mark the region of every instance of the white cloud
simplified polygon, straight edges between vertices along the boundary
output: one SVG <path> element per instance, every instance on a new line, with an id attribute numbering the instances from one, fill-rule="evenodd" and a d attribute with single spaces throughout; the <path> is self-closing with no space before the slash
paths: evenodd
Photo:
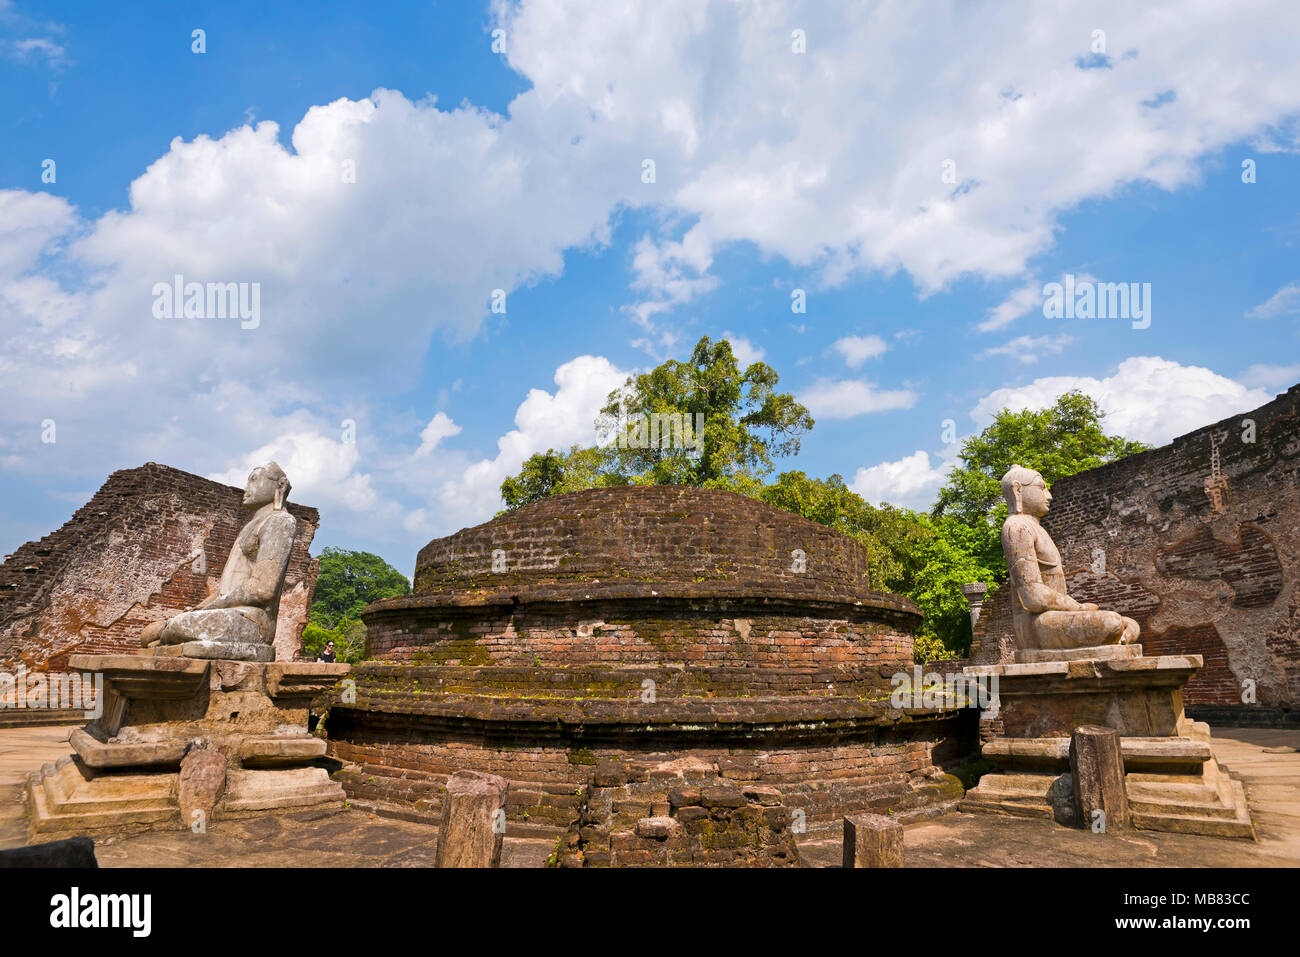
<path id="1" fill-rule="evenodd" d="M 872 504 L 886 503 L 904 508 L 925 509 L 933 504 L 952 464 L 951 460 L 943 459 L 932 465 L 929 454 L 923 450 L 918 451 L 897 461 L 883 462 L 868 468 L 859 468 L 849 487 Z"/>
<path id="2" fill-rule="evenodd" d="M 1266 319 L 1300 312 L 1300 283 L 1290 283 L 1280 289 L 1264 302 L 1252 308 L 1245 313 L 1246 318 L 1262 318 Z"/>
<path id="3" fill-rule="evenodd" d="M 1073 337 L 1063 334 L 1052 336 L 1044 336 L 1038 337 L 1022 336 L 1014 338 L 1001 346 L 988 348 L 980 353 L 980 357 L 999 355 L 1005 355 L 1022 363 L 1029 364 L 1036 363 L 1042 357 L 1060 354 L 1066 347 L 1074 342 Z"/>
<path id="4" fill-rule="evenodd" d="M 887 344 L 878 335 L 850 336 L 840 338 L 833 343 L 833 348 L 840 353 L 847 365 L 851 368 L 857 368 L 869 359 L 882 355 L 888 348 Z"/>
<path id="5" fill-rule="evenodd" d="M 63 46 L 47 38 L 27 38 L 13 41 L 9 45 L 11 56 L 21 62 L 28 63 L 43 61 L 52 67 L 59 68 L 68 65 L 67 51 Z"/>
<path id="6" fill-rule="evenodd" d="M 1044 300 L 1041 283 L 1035 280 L 1014 290 L 1000 303 L 989 310 L 988 318 L 976 326 L 979 331 L 993 331 L 1003 328 L 1018 319 L 1042 307 Z"/>
<path id="7" fill-rule="evenodd" d="M 799 395 L 799 401 L 806 406 L 816 418 L 845 419 L 869 413 L 911 408 L 917 401 L 918 395 L 910 390 L 882 390 L 866 380 L 832 380 L 820 378 Z"/>
<path id="8" fill-rule="evenodd" d="M 626 308 L 646 329 L 654 328 L 651 321 L 655 315 L 668 311 L 716 288 L 719 282 L 717 278 L 705 275 L 712 262 L 712 257 L 699 237 L 688 236 L 683 242 L 657 242 L 643 236 L 634 249 L 633 268 L 636 274 L 631 288 L 649 296 Z"/>
<path id="9" fill-rule="evenodd" d="M 742 371 L 752 363 L 763 361 L 766 354 L 764 349 L 753 344 L 748 338 L 736 334 L 730 331 L 723 331 L 723 338 L 727 339 L 731 344 L 733 352 Z"/>
<path id="10" fill-rule="evenodd" d="M 1160 446 L 1179 436 L 1242 411 L 1250 410 L 1272 399 L 1271 393 L 1249 387 L 1199 366 L 1186 366 L 1158 357 L 1132 357 L 1121 362 L 1113 375 L 1103 378 L 1068 376 L 1041 378 L 1022 386 L 1001 388 L 981 398 L 970 415 L 982 427 L 992 421 L 993 414 L 1000 409 L 1042 409 L 1052 406 L 1059 395 L 1076 388 L 1095 399 L 1106 414 L 1104 426 L 1107 432 Z"/>
<path id="11" fill-rule="evenodd" d="M 1284 390 L 1300 382 L 1300 363 L 1285 365 L 1261 363 L 1250 366 L 1239 378 L 1245 386 L 1280 391 Z"/>
<path id="12" fill-rule="evenodd" d="M 45 194 L 0 191 L 0 426 L 12 437 L 5 463 L 44 476 L 57 467 L 98 478 L 121 462 L 161 460 L 197 471 L 248 469 L 230 450 L 263 448 L 292 436 L 324 493 L 348 508 L 399 483 L 411 456 L 383 453 L 384 422 L 371 422 L 364 470 L 327 436 L 342 417 L 393 416 L 386 397 L 413 388 L 436 337 L 468 342 L 489 319 L 489 297 L 563 272 L 565 251 L 609 243 L 612 217 L 633 209 L 660 223 L 634 250 L 631 315 L 649 348 L 674 349 L 677 332 L 654 328 L 660 316 L 713 291 L 716 251 L 736 242 L 809 271 L 824 284 L 904 270 L 924 294 L 965 275 L 1022 280 L 1027 260 L 1052 246 L 1062 212 L 1136 182 L 1172 189 L 1197 181 L 1201 159 L 1268 129 L 1300 108 L 1300 58 L 1277 40 L 1300 16 L 1286 1 L 1162 8 L 1113 2 L 1072 8 L 1029 4 L 1013 18 L 956 0 L 921 17 L 905 5 L 839 9 L 813 2 L 777 6 L 672 0 L 636 6 L 524 1 L 492 8 L 510 36 L 507 61 L 529 86 L 501 116 L 466 104 L 450 110 L 388 90 L 311 107 L 283 143 L 275 123 L 249 125 L 172 144 L 131 183 L 126 207 L 83 220 L 67 202 Z M 212 320 L 155 320 L 150 313 L 152 285 L 180 273 L 193 281 L 259 281 L 263 318 L 255 331 Z M 462 514 L 490 515 L 499 481 L 536 443 L 563 444 L 569 432 L 535 423 L 502 437 L 498 454 L 421 506 L 434 526 Z M 912 406 L 917 396 L 860 381 L 822 382 L 809 395 L 831 417 Z M 1116 59 L 1111 70 L 1075 70 L 1098 22 L 1139 56 Z M 421 477 L 463 462 L 440 447 L 418 464 Z M 59 448 L 43 449 L 30 422 L 59 421 Z M 790 52 L 789 23 L 808 31 L 808 54 Z M 1157 111 L 1140 104 L 1164 89 L 1176 99 Z M 642 158 L 657 162 L 657 183 L 640 182 Z M 955 161 L 960 189 L 939 178 L 946 159 Z M 582 388 L 569 382 L 548 398 L 552 406 Z"/>
<path id="13" fill-rule="evenodd" d="M 860 272 L 906 270 L 926 293 L 965 275 L 1020 277 L 1028 260 L 1052 246 L 1061 212 L 1135 182 L 1172 190 L 1200 179 L 1199 159 L 1267 129 L 1300 109 L 1300 60 L 1274 38 L 1296 25 L 1297 10 L 1284 0 L 1259 0 L 1245 10 L 1218 5 L 1028 4 L 1006 17 L 996 5 L 943 4 L 920 15 L 908 6 L 843 8 L 812 2 L 764 6 L 667 0 L 642 6 L 498 2 L 493 6 L 511 38 L 507 61 L 534 85 L 525 98 L 587 112 L 590 151 L 612 142 L 624 144 L 618 167 L 639 188 L 632 201 L 663 209 L 688 227 L 681 238 L 699 264 L 726 242 L 751 242 L 763 253 L 816 269 L 830 285 Z M 1110 70 L 1076 68 L 1100 22 L 1117 47 Z M 805 56 L 791 53 L 789 24 L 799 24 L 810 40 Z M 657 183 L 639 183 L 641 158 L 656 159 Z M 1169 91 L 1172 99 L 1160 109 L 1148 108 L 1154 92 Z M 943 163 L 954 162 L 958 183 L 942 181 Z"/>
<path id="14" fill-rule="evenodd" d="M 225 471 L 207 476 L 212 480 L 243 487 L 251 468 L 273 460 L 280 465 L 293 484 L 289 499 L 309 502 L 313 505 L 340 505 L 352 511 L 372 511 L 380 502 L 371 484 L 371 476 L 354 471 L 360 458 L 356 442 L 337 441 L 317 433 L 297 432 L 278 436 L 270 442 L 235 459 L 235 464 Z"/>
<path id="15" fill-rule="evenodd" d="M 519 468 L 530 455 L 552 448 L 564 453 L 574 444 L 593 445 L 597 440 L 595 420 L 609 393 L 625 383 L 629 373 L 617 368 L 604 357 L 582 355 L 565 363 L 556 370 L 554 380 L 558 388 L 553 394 L 540 389 L 531 389 L 515 414 L 516 428 L 497 439 L 497 456 L 470 463 L 459 476 L 444 483 L 437 492 L 444 513 L 465 525 L 487 520 L 500 505 L 500 483 Z"/>
<path id="16" fill-rule="evenodd" d="M 1045 282 L 1033 280 L 1015 289 L 1000 303 L 989 310 L 987 319 L 977 324 L 976 328 L 982 332 L 990 332 L 1002 329 L 1024 316 L 1037 312 L 1041 315 L 1045 300 L 1043 289 Z M 1073 275 L 1076 283 L 1096 282 L 1096 278 L 1089 273 L 1080 272 Z M 1064 282 L 1063 276 L 1054 281 Z"/>
<path id="17" fill-rule="evenodd" d="M 439 410 L 421 432 L 421 444 L 413 455 L 418 458 L 429 455 L 439 444 L 445 438 L 452 437 L 461 433 L 463 429 L 443 412 Z"/>

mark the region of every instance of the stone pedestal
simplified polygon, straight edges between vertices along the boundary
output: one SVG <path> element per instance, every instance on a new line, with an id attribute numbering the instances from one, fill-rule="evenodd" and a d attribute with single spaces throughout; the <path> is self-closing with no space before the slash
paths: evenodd
<path id="1" fill-rule="evenodd" d="M 306 731 L 310 700 L 330 688 L 350 670 L 347 664 L 199 660 L 176 656 L 120 655 L 78 655 L 69 659 L 72 669 L 104 676 L 103 714 L 69 737 L 74 753 L 30 774 L 27 789 L 32 835 L 62 832 L 93 833 L 149 828 L 185 829 L 219 818 L 287 808 L 342 807 L 345 793 L 317 761 L 325 755 L 326 743 Z"/>
<path id="2" fill-rule="evenodd" d="M 1200 655 L 1144 657 L 1140 645 L 1116 645 L 1061 651 L 1020 651 L 1015 664 L 965 668 L 965 673 L 996 684 L 997 717 L 1002 721 L 1004 734 L 985 743 L 982 756 L 998 765 L 998 771 L 983 776 L 962 802 L 962 809 L 1052 818 L 1069 826 L 1078 822 L 1070 770 L 1070 736 L 1076 728 L 1090 724 L 1118 731 L 1131 824 L 1135 828 L 1255 839 L 1242 785 L 1222 771 L 1213 757 L 1208 726 L 1185 718 L 1181 689 L 1203 663 Z"/>

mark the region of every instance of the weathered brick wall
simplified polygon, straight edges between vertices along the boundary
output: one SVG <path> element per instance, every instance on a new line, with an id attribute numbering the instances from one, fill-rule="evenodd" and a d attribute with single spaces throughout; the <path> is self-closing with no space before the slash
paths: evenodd
<path id="1" fill-rule="evenodd" d="M 962 760 L 974 747 L 968 716 L 951 711 L 905 714 L 889 705 L 893 674 L 910 670 L 918 610 L 907 598 L 869 591 L 862 547 L 837 532 L 733 493 L 684 488 L 639 487 L 585 491 L 546 500 L 425 546 L 417 563 L 415 594 L 378 602 L 365 610 L 369 660 L 352 671 L 352 700 L 334 699 L 325 722 L 332 755 L 347 765 L 340 774 L 350 798 L 392 813 L 433 819 L 448 775 L 462 769 L 497 773 L 512 781 L 507 814 L 516 825 L 568 827 L 580 812 L 575 796 L 598 759 L 661 762 L 681 758 L 706 763 L 722 774 L 775 787 L 820 827 L 858 810 L 935 808 L 951 798 L 952 779 L 937 774 L 937 763 Z M 661 849 L 654 838 L 638 837 L 637 853 Z"/>
<path id="2" fill-rule="evenodd" d="M 804 711 L 802 722 L 792 710 L 785 720 L 774 720 L 770 701 L 699 699 L 675 721 L 657 717 L 654 710 L 627 700 L 607 702 L 626 711 L 623 722 L 587 706 L 590 721 L 561 706 L 556 721 L 539 720 L 544 698 L 516 702 L 443 699 L 422 710 L 420 704 L 387 702 L 388 711 L 366 696 L 364 685 L 356 708 L 332 706 L 327 719 L 331 756 L 348 765 L 339 775 L 351 800 L 418 820 L 437 821 L 447 778 L 458 770 L 477 770 L 504 776 L 512 783 L 506 816 L 514 824 L 565 828 L 578 819 L 579 802 L 573 798 L 599 760 L 640 763 L 687 759 L 708 764 L 730 780 L 774 786 L 789 806 L 800 810 L 810 830 L 834 827 L 845 813 L 873 811 L 924 817 L 961 796 L 961 784 L 941 772 L 956 769 L 972 756 L 975 738 L 975 712 L 937 712 L 902 721 L 885 706 L 869 708 L 840 700 Z"/>
<path id="3" fill-rule="evenodd" d="M 1052 508 L 1044 523 L 1060 548 L 1072 596 L 1117 610 L 1140 622 L 1142 646 L 1147 654 L 1203 654 L 1206 666 L 1186 685 L 1185 702 L 1193 708 L 1233 708 L 1245 715 L 1253 709 L 1293 710 L 1300 699 L 1300 497 L 1300 389 L 1298 385 L 1259 409 L 1230 418 L 1176 439 L 1173 443 L 1054 483 Z M 985 606 L 971 657 L 981 664 L 1013 649 L 1008 594 L 1002 588 Z M 1258 704 L 1242 703 L 1245 682 L 1254 682 Z M 1212 449 L 1218 448 L 1217 473 Z"/>
<path id="4" fill-rule="evenodd" d="M 563 606 L 524 604 L 516 608 L 468 609 L 452 618 L 444 607 L 438 617 L 367 614 L 367 659 L 422 664 L 530 665 L 568 668 L 592 664 L 650 664 L 717 665 L 823 673 L 836 668 L 890 665 L 899 670 L 910 664 L 914 639 L 910 628 L 878 620 L 879 610 L 836 605 L 820 609 L 806 603 L 785 610 L 760 601 L 677 600 L 662 598 L 567 603 Z"/>
<path id="5" fill-rule="evenodd" d="M 818 523 L 732 492 L 684 487 L 660 486 L 595 489 L 546 499 L 501 516 L 492 521 L 430 542 L 418 554 L 414 585 L 415 594 L 513 587 L 524 582 L 533 588 L 549 583 L 695 583 L 714 595 L 727 586 L 743 586 L 747 594 L 792 593 L 811 598 L 854 600 L 868 593 L 868 557 L 857 541 Z M 493 552 L 500 549 L 505 570 L 493 572 Z"/>
<path id="6" fill-rule="evenodd" d="M 113 473 L 95 496 L 56 532 L 22 546 L 0 566 L 0 667 L 10 668 L 22 663 L 30 668 L 64 670 L 69 654 L 139 652 L 139 631 L 149 622 L 196 605 L 215 589 L 236 536 L 249 514 L 241 507 L 242 490 L 153 462 L 140 467 Z M 300 523 L 282 592 L 275 643 L 278 659 L 292 658 L 299 650 L 318 568 L 308 551 L 320 518 L 316 509 L 292 503 L 287 506 Z M 201 572 L 195 555 L 204 555 Z"/>

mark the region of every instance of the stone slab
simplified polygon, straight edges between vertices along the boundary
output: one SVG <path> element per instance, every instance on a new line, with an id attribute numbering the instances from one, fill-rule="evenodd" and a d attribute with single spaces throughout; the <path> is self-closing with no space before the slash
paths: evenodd
<path id="1" fill-rule="evenodd" d="M 193 659 L 220 659 L 237 661 L 270 662 L 275 659 L 275 647 L 270 644 L 222 641 L 218 640 L 196 640 L 173 645 L 159 646 L 152 650 L 156 658 L 181 657 Z"/>
<path id="2" fill-rule="evenodd" d="M 1033 663 L 1098 659 L 1136 658 L 1142 656 L 1142 648 L 1140 644 L 1120 645 L 1116 644 L 1068 649 L 1017 649 L 1014 660 L 1018 663 Z"/>
<path id="3" fill-rule="evenodd" d="M 68 739 L 77 754 L 88 767 L 95 769 L 104 769 L 126 767 L 158 767 L 178 769 L 189 744 L 183 740 L 169 740 L 154 742 L 124 743 L 107 743 L 98 740 L 83 729 L 74 729 Z"/>
<path id="4" fill-rule="evenodd" d="M 158 658 L 142 655 L 72 655 L 69 660 L 69 667 L 73 670 L 104 675 L 105 690 L 129 699 L 144 697 L 159 699 L 183 699 L 193 697 L 207 683 L 210 662 L 177 658 Z"/>

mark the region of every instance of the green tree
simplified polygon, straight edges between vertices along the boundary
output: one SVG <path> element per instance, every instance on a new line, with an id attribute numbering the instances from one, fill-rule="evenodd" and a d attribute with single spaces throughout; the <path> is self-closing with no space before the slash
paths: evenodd
<path id="1" fill-rule="evenodd" d="M 386 598 L 410 594 L 411 586 L 407 578 L 380 557 L 371 553 L 326 547 L 319 557 L 320 566 L 311 608 L 311 621 L 326 628 L 334 628 L 344 618 L 359 620 L 360 611 L 373 602 Z"/>
<path id="2" fill-rule="evenodd" d="M 409 594 L 412 588 L 408 579 L 376 554 L 326 547 L 319 558 L 320 566 L 308 622 L 303 631 L 303 654 L 315 658 L 330 640 L 335 641 L 338 660 L 353 662 L 360 661 L 364 653 L 365 627 L 360 620 L 360 612 L 371 603 L 386 598 Z"/>
<path id="3" fill-rule="evenodd" d="M 698 340 L 688 361 L 668 360 L 644 375 L 630 376 L 622 387 L 611 392 L 595 423 L 597 432 L 614 442 L 596 448 L 573 447 L 565 454 L 552 449 L 529 457 L 519 473 L 504 480 L 500 492 L 509 510 L 553 494 L 609 485 L 644 484 L 732 488 L 758 482 L 772 471 L 774 458 L 798 454 L 801 437 L 815 425 L 810 413 L 792 395 L 776 391 L 780 376 L 769 366 L 759 361 L 741 370 L 728 340 L 712 341 L 708 336 Z M 703 415 L 702 449 L 672 447 L 663 441 L 652 447 L 635 447 L 642 414 L 689 414 L 693 429 L 696 415 Z"/>
<path id="4" fill-rule="evenodd" d="M 933 510 L 933 515 L 952 515 L 970 527 L 996 518 L 995 510 L 1002 502 L 1001 477 L 1013 463 L 1039 471 L 1049 486 L 1056 480 L 1149 448 L 1145 444 L 1106 434 L 1102 428 L 1103 413 L 1093 399 L 1076 390 L 1062 394 L 1051 408 L 1043 410 L 999 411 L 990 426 L 964 442 L 958 457 L 961 466 L 951 472 Z"/>

